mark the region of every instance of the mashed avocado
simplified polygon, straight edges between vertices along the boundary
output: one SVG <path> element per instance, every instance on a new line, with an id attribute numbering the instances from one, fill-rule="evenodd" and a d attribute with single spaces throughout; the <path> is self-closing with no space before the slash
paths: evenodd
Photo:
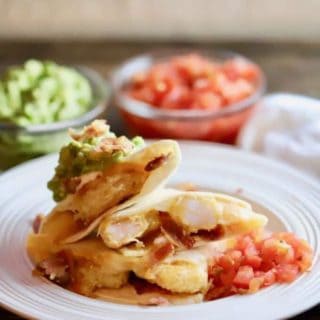
<path id="1" fill-rule="evenodd" d="M 60 201 L 64 199 L 68 193 L 72 193 L 77 185 L 77 177 L 90 172 L 102 170 L 112 163 L 120 161 L 126 156 L 136 151 L 144 145 L 144 140 L 140 137 L 136 137 L 130 140 L 123 136 L 117 137 L 110 131 L 110 127 L 106 124 L 104 120 L 96 120 L 86 127 L 80 132 L 70 131 L 70 135 L 72 139 L 70 143 L 61 149 L 58 166 L 56 167 L 54 177 L 48 182 L 48 187 L 53 193 L 53 197 L 55 201 Z"/>
<path id="2" fill-rule="evenodd" d="M 34 125 L 43 125 L 79 117 L 91 109 L 95 104 L 97 99 L 89 81 L 80 73 L 76 70 L 49 61 L 29 60 L 22 65 L 9 68 L 0 78 L 0 124 L 4 124 L 14 128 L 0 130 L 0 170 L 8 168 L 21 162 L 49 152 L 56 152 L 65 144 L 70 140 L 65 130 L 48 133 L 32 134 L 24 130 L 25 127 L 29 128 Z"/>
<path id="3" fill-rule="evenodd" d="M 89 110 L 92 104 L 92 91 L 89 83 L 86 78 L 74 69 L 59 65 L 49 61 L 28 60 L 21 66 L 9 68 L 7 72 L 0 78 L 0 121 L 15 124 L 21 126 L 50 123 L 77 117 Z"/>

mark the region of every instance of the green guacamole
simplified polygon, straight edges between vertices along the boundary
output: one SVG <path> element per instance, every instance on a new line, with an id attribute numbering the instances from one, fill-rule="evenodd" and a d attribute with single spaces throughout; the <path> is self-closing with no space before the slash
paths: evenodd
<path id="1" fill-rule="evenodd" d="M 0 78 L 0 124 L 16 125 L 23 128 L 21 129 L 10 130 L 4 129 L 0 131 L 0 170 L 6 169 L 23 161 L 51 152 L 57 151 L 70 140 L 65 130 L 58 131 L 50 133 L 30 134 L 22 129 L 25 127 L 29 127 L 33 125 L 40 125 L 67 120 L 78 117 L 90 110 L 94 104 L 95 97 L 89 81 L 80 73 L 77 70 L 48 61 L 31 60 L 27 61 L 22 65 L 9 68 Z"/>
<path id="2" fill-rule="evenodd" d="M 61 149 L 58 164 L 55 170 L 55 174 L 52 179 L 48 182 L 48 187 L 53 193 L 53 197 L 55 201 L 60 201 L 64 199 L 70 191 L 70 178 L 78 177 L 83 174 L 95 171 L 100 171 L 113 163 L 122 161 L 124 157 L 140 149 L 144 144 L 144 140 L 140 137 L 136 137 L 131 140 L 124 137 L 117 138 L 114 133 L 110 131 L 108 126 L 101 120 L 96 120 L 89 126 L 84 128 L 79 134 L 71 135 L 73 139 L 70 143 Z M 100 133 L 92 135 L 91 130 L 98 123 L 100 127 Z M 111 150 L 108 145 L 115 145 L 119 146 L 118 150 Z"/>
<path id="3" fill-rule="evenodd" d="M 75 70 L 49 61 L 28 60 L 21 66 L 9 68 L 5 74 L 0 79 L 0 121 L 24 126 L 49 123 L 65 120 L 77 117 L 89 110 L 92 103 L 92 91 L 88 80 Z"/>

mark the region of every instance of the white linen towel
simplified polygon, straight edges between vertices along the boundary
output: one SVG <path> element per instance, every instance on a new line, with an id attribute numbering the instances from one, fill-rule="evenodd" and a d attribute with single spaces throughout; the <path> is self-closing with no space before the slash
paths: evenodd
<path id="1" fill-rule="evenodd" d="M 241 148 L 262 153 L 268 156 L 282 160 L 288 163 L 319 177 L 320 177 L 320 100 L 315 99 L 299 95 L 280 93 L 266 96 L 257 108 L 255 112 L 241 131 L 238 138 L 238 144 Z"/>

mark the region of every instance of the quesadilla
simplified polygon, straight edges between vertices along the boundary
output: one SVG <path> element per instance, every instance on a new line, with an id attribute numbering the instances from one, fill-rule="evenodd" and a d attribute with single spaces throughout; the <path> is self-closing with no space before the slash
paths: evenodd
<path id="1" fill-rule="evenodd" d="M 34 273 L 43 276 L 61 286 L 77 293 L 118 303 L 150 305 L 159 305 L 193 303 L 210 300 L 238 293 L 254 292 L 261 288 L 277 282 L 289 282 L 311 267 L 313 255 L 312 250 L 306 242 L 287 232 L 272 234 L 263 232 L 268 220 L 265 216 L 256 212 L 248 202 L 224 194 L 198 191 L 187 191 L 165 188 L 165 184 L 180 163 L 180 150 L 178 144 L 171 140 L 161 140 L 144 147 L 142 138 L 116 137 L 104 121 L 99 120 L 86 127 L 80 132 L 71 132 L 72 142 L 61 150 L 58 166 L 48 186 L 53 192 L 57 204 L 47 216 L 36 218 L 27 241 L 27 251 L 35 267 Z"/>
<path id="2" fill-rule="evenodd" d="M 77 134 L 73 133 L 72 136 L 75 140 L 61 150 L 59 162 L 55 175 L 48 184 L 58 202 L 51 212 L 44 220 L 40 228 L 40 233 L 45 233 L 46 226 L 49 222 L 56 225 L 55 238 L 69 242 L 74 242 L 84 237 L 97 227 L 102 217 L 116 211 L 130 206 L 162 186 L 178 165 L 180 161 L 180 151 L 176 142 L 171 140 L 162 140 L 145 147 L 141 146 L 141 139 L 131 141 L 124 137 L 117 137 L 109 131 L 109 127 L 103 122 L 95 122 Z"/>
<path id="3" fill-rule="evenodd" d="M 136 205 L 103 218 L 99 226 L 98 233 L 108 247 L 116 249 L 133 242 L 139 242 L 146 234 L 158 229 L 162 231 L 173 244 L 188 247 L 201 244 L 201 240 L 206 239 L 214 240 L 263 228 L 267 222 L 267 218 L 263 215 L 254 212 L 250 204 L 242 200 L 222 194 L 206 192 L 185 192 L 172 189 L 162 189 Z"/>

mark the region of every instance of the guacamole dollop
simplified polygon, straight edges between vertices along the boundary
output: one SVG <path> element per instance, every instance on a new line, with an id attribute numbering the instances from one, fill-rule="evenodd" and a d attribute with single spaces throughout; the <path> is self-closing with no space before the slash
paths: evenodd
<path id="1" fill-rule="evenodd" d="M 71 130 L 69 131 L 72 141 L 61 149 L 58 164 L 55 170 L 55 174 L 52 179 L 48 182 L 48 187 L 53 193 L 53 197 L 55 201 L 62 201 L 69 193 L 73 193 L 80 182 L 79 176 L 88 173 L 102 170 L 113 163 L 122 161 L 127 156 L 135 152 L 139 149 L 144 146 L 144 140 L 140 137 L 135 137 L 130 140 L 124 136 L 118 137 L 112 132 L 104 120 L 95 120 L 90 125 L 85 127 L 82 131 L 78 132 Z"/>
<path id="2" fill-rule="evenodd" d="M 32 59 L 25 62 L 23 65 L 9 68 L 5 74 L 0 79 L 0 121 L 15 124 L 21 126 L 26 126 L 34 124 L 45 124 L 69 119 L 77 117 L 89 110 L 92 105 L 93 96 L 91 87 L 87 79 L 74 69 L 54 63 L 50 61 L 41 61 Z"/>

